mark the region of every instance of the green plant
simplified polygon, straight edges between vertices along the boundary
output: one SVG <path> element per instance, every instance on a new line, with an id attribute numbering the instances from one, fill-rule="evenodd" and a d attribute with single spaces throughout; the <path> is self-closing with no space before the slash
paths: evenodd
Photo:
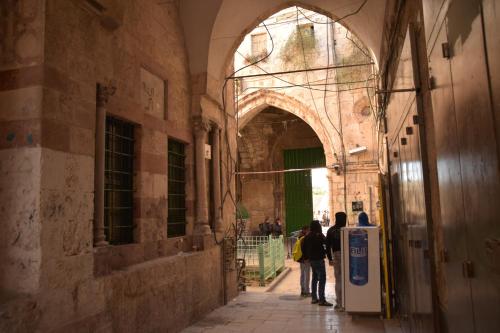
<path id="1" fill-rule="evenodd" d="M 262 53 L 256 54 L 249 54 L 245 56 L 245 63 L 248 64 L 252 64 L 257 62 L 260 60 L 262 60 L 264 62 L 268 61 L 267 60 L 266 55 L 267 57 L 267 53 L 263 52 Z"/>
<path id="2" fill-rule="evenodd" d="M 365 66 L 341 68 L 336 70 L 337 78 L 339 84 L 338 87 L 340 90 L 364 86 L 364 80 L 366 80 L 371 73 L 371 65 Z M 370 63 L 371 59 L 368 55 L 368 51 L 355 36 L 351 36 L 350 41 L 351 47 L 351 51 L 346 54 L 337 54 L 335 65 L 339 66 L 344 65 Z M 343 82 L 358 82 L 361 81 L 361 83 L 347 83 L 343 84 Z"/>
<path id="3" fill-rule="evenodd" d="M 295 30 L 289 36 L 285 44 L 280 51 L 280 58 L 285 69 L 289 70 L 309 67 L 314 61 L 317 55 L 317 41 L 314 32 L 314 26 L 311 24 L 305 24 L 301 25 L 297 25 Z"/>
<path id="4" fill-rule="evenodd" d="M 236 211 L 236 215 L 237 219 L 247 219 L 251 216 L 250 215 L 247 209 L 245 208 L 241 202 L 240 201 L 237 205 Z"/>

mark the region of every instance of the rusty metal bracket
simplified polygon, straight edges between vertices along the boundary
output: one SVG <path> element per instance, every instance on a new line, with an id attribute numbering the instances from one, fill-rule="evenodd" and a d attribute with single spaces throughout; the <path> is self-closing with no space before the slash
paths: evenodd
<path id="1" fill-rule="evenodd" d="M 377 90 L 376 93 L 377 94 L 393 93 L 404 92 L 419 92 L 419 89 L 415 88 L 402 88 L 404 89 L 400 89 L 384 90 Z"/>

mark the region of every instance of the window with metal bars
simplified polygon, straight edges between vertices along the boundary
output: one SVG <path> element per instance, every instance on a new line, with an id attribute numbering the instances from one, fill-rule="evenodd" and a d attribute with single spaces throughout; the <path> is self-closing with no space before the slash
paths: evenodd
<path id="1" fill-rule="evenodd" d="M 134 142 L 134 125 L 130 123 L 113 117 L 106 116 L 105 163 L 105 188 L 104 221 L 106 240 L 111 244 L 125 244 L 133 242 L 133 176 Z"/>
<path id="2" fill-rule="evenodd" d="M 185 144 L 179 141 L 170 138 L 168 141 L 168 208 L 167 231 L 167 236 L 170 237 L 183 236 L 186 232 L 186 193 L 185 189 L 186 179 L 185 156 Z"/>

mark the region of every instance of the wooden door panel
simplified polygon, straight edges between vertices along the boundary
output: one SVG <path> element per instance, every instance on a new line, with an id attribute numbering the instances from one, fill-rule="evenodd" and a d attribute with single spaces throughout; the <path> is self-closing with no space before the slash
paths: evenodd
<path id="1" fill-rule="evenodd" d="M 452 2 L 447 17 L 449 42 L 452 49 L 451 68 L 453 80 L 455 106 L 460 153 L 461 176 L 465 208 L 466 235 L 470 260 L 474 267 L 474 275 L 470 278 L 476 332 L 492 332 L 500 326 L 500 277 L 492 262 L 491 244 L 500 239 L 500 225 L 498 221 L 500 214 L 499 200 L 500 196 L 499 170 L 495 132 L 495 122 L 491 103 L 483 31 L 480 1 L 466 0 Z"/>
<path id="2" fill-rule="evenodd" d="M 445 265 L 446 283 L 447 293 L 443 293 L 446 298 L 440 300 L 445 313 L 446 325 L 449 332 L 473 332 L 473 320 L 471 302 L 470 282 L 462 277 L 462 262 L 468 258 L 467 252 L 464 204 L 461 183 L 460 151 L 457 133 L 457 123 L 453 99 L 453 88 L 451 78 L 449 61 L 442 56 L 441 45 L 447 42 L 446 28 L 442 25 L 435 46 L 431 51 L 429 59 L 431 76 L 435 86 L 432 92 L 432 98 L 435 130 L 438 179 L 439 184 L 441 219 L 445 249 L 438 255 L 442 258 L 447 258 Z"/>

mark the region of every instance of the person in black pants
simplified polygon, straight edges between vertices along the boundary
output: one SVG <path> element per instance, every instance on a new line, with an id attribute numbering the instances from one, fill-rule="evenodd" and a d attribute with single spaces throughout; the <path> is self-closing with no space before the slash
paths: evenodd
<path id="1" fill-rule="evenodd" d="M 326 250 L 325 249 L 325 237 L 322 232 L 322 228 L 320 222 L 317 220 L 313 220 L 310 225 L 310 231 L 308 235 L 304 237 L 301 247 L 304 260 L 309 260 L 312 271 L 312 280 L 311 287 L 312 299 L 311 303 L 320 305 L 321 306 L 330 306 L 334 305 L 326 301 L 325 296 L 326 275 L 325 262 L 324 262 Z M 331 260 L 330 255 L 328 260 Z"/>
<path id="2" fill-rule="evenodd" d="M 328 257 L 332 256 L 333 260 L 329 261 L 330 266 L 333 266 L 335 279 L 335 285 L 336 303 L 335 309 L 341 311 L 343 310 L 342 303 L 342 293 L 341 258 L 341 229 L 346 226 L 346 221 L 347 215 L 343 212 L 336 212 L 335 215 L 335 225 L 329 228 L 326 237 L 326 248 Z"/>

